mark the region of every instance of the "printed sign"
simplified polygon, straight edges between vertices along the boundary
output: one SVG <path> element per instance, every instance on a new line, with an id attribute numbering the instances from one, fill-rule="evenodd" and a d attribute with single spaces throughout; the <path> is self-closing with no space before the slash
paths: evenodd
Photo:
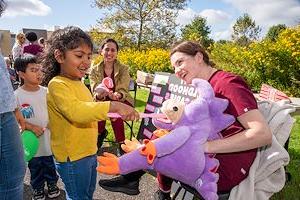
<path id="1" fill-rule="evenodd" d="M 173 74 L 161 72 L 157 72 L 154 77 L 147 103 L 145 109 L 145 113 L 159 113 L 159 109 L 164 101 L 167 99 L 176 99 L 188 103 L 193 99 L 197 97 L 197 92 L 195 88 L 191 85 L 187 85 Z M 151 138 L 153 132 L 157 129 L 152 123 L 151 118 L 144 118 L 141 123 L 138 134 L 138 139 Z"/>

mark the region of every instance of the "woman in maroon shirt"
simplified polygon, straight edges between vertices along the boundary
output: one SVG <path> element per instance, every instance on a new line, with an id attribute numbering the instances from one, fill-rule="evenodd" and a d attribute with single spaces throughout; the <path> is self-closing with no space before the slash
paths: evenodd
<path id="1" fill-rule="evenodd" d="M 186 41 L 174 46 L 171 51 L 171 63 L 175 70 L 175 74 L 187 84 L 191 84 L 192 80 L 196 78 L 200 78 L 208 81 L 212 86 L 217 97 L 227 99 L 229 104 L 225 112 L 234 116 L 236 120 L 233 124 L 221 132 L 223 138 L 206 142 L 204 146 L 206 153 L 215 153 L 220 165 L 217 172 L 219 173 L 218 189 L 218 193 L 229 193 L 231 189 L 247 177 L 250 167 L 255 159 L 257 148 L 271 143 L 272 135 L 267 123 L 262 115 L 258 110 L 256 101 L 249 87 L 241 77 L 225 71 L 217 70 L 209 59 L 208 55 L 200 45 L 194 42 Z M 100 180 L 98 184 L 106 190 L 122 192 L 129 194 L 129 192 L 137 194 L 138 186 L 137 182 L 142 173 L 135 172 L 109 180 Z M 172 179 L 158 173 L 158 181 L 160 190 L 156 192 L 154 197 L 158 200 L 171 199 L 170 194 Z"/>

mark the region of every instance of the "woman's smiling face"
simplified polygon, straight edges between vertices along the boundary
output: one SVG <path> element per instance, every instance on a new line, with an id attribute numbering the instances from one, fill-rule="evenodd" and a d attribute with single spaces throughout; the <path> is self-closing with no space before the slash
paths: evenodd
<path id="1" fill-rule="evenodd" d="M 198 53 L 194 56 L 190 55 L 180 52 L 175 52 L 171 57 L 171 64 L 173 67 L 175 71 L 176 76 L 183 80 L 188 84 L 192 84 L 191 83 L 194 78 L 200 78 L 201 70 L 201 68 L 199 60 L 200 59 Z"/>
<path id="2" fill-rule="evenodd" d="M 101 51 L 101 54 L 103 57 L 104 62 L 114 62 L 117 58 L 118 50 L 116 44 L 112 42 L 107 42 L 103 47 Z"/>

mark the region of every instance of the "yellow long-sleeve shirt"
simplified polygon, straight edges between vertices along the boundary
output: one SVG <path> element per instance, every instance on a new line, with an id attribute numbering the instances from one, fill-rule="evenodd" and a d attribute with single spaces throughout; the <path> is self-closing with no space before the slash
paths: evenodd
<path id="1" fill-rule="evenodd" d="M 56 160 L 60 162 L 66 162 L 68 158 L 72 161 L 78 160 L 87 156 L 94 155 L 97 150 L 97 137 L 98 133 L 97 128 L 97 121 L 107 119 L 107 114 L 110 106 L 110 102 L 93 102 L 91 94 L 84 84 L 80 80 L 76 81 L 60 76 L 55 76 L 49 83 L 48 88 L 47 101 L 49 116 L 49 127 L 51 131 L 51 148 Z"/>

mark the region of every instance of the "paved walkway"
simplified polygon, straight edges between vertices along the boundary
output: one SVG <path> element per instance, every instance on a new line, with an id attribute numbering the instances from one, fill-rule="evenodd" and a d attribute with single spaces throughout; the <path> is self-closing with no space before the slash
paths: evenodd
<path id="1" fill-rule="evenodd" d="M 96 190 L 94 194 L 94 200 L 147 200 L 151 200 L 153 199 L 153 195 L 158 189 L 157 183 L 155 178 L 151 175 L 147 174 L 145 174 L 142 178 L 140 182 L 140 186 L 139 188 L 141 193 L 140 194 L 135 196 L 131 196 L 120 193 L 115 193 L 107 191 L 101 188 L 98 184 L 96 186 Z M 31 200 L 30 178 L 30 176 L 29 169 L 27 169 L 24 181 L 24 200 Z M 61 190 L 62 195 L 59 197 L 54 200 L 64 200 L 65 198 L 65 194 L 63 190 L 63 185 L 61 181 L 60 179 L 58 185 Z M 111 176 L 103 175 L 98 173 L 97 179 L 97 183 L 100 178 L 101 179 L 113 177 Z M 104 147 L 105 151 L 116 153 L 114 148 L 108 147 Z"/>
<path id="2" fill-rule="evenodd" d="M 94 194 L 94 200 L 147 200 L 152 200 L 153 198 L 152 196 L 157 189 L 158 189 L 155 178 L 149 174 L 145 174 L 142 178 L 140 182 L 140 189 L 141 193 L 140 194 L 135 196 L 131 196 L 119 193 L 114 193 L 104 190 L 99 186 L 97 184 L 96 189 L 96 190 Z M 27 170 L 24 182 L 24 200 L 31 200 L 30 178 L 30 174 L 28 168 Z M 65 194 L 63 190 L 63 185 L 61 181 L 60 180 L 58 185 L 61 190 L 62 195 L 59 197 L 54 200 L 64 200 L 65 198 Z M 97 179 L 104 178 L 109 178 L 109 176 L 101 175 L 99 173 Z M 51 200 L 48 197 L 47 200 Z"/>

